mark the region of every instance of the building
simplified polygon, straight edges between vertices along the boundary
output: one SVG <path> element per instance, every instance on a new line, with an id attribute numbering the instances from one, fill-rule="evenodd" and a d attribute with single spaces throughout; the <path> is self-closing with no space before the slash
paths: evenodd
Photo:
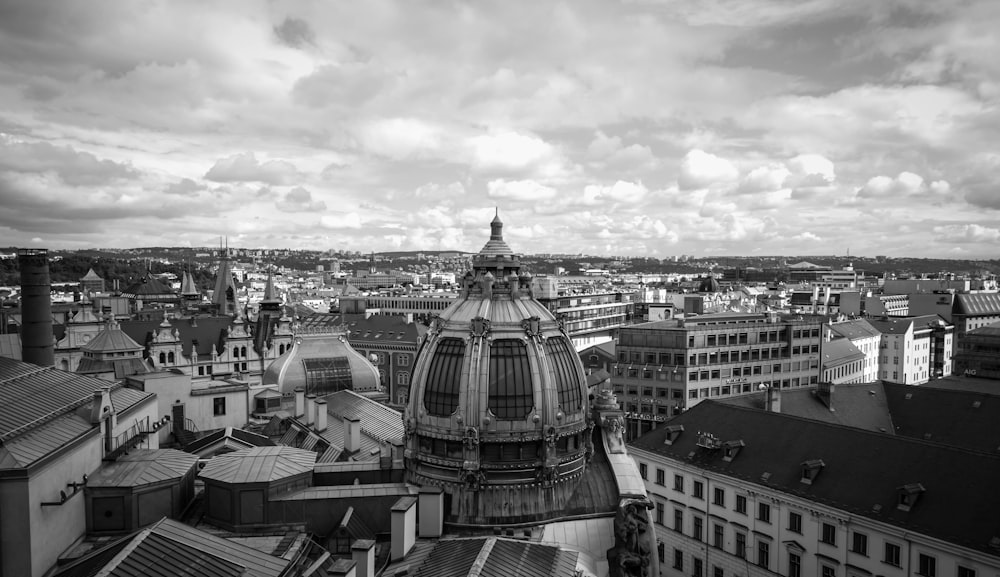
<path id="1" fill-rule="evenodd" d="M 158 439 L 155 433 L 164 423 L 158 414 L 155 395 L 130 389 L 95 378 L 0 357 L 0 574 L 37 577 L 46 573 L 64 550 L 86 532 L 86 499 L 76 496 L 84 491 L 88 476 L 93 475 L 106 460 L 112 461 L 128 450 L 136 448 L 158 449 Z"/>
<path id="2" fill-rule="evenodd" d="M 1000 497 L 992 488 L 1000 472 L 1000 457 L 934 442 L 856 429 L 777 413 L 705 402 L 628 445 L 656 507 L 654 527 L 659 541 L 660 575 L 674 577 L 697 575 L 732 576 L 819 575 L 828 577 L 934 575 L 993 575 L 1000 567 L 1000 555 L 995 520 L 1000 512 Z"/>
<path id="3" fill-rule="evenodd" d="M 623 292 L 599 292 L 591 294 L 579 294 L 542 297 L 537 299 L 561 322 L 569 335 L 575 348 L 579 350 L 591 345 L 613 340 L 619 328 L 631 324 L 634 313 L 633 293 Z"/>
<path id="4" fill-rule="evenodd" d="M 878 378 L 878 369 L 881 333 L 877 330 L 865 319 L 853 319 L 834 322 L 824 325 L 823 330 L 824 339 L 828 342 L 832 342 L 843 339 L 848 341 L 859 351 L 864 354 L 860 374 L 856 382 L 875 382 Z"/>
<path id="5" fill-rule="evenodd" d="M 637 423 L 632 430 L 637 434 L 704 400 L 745 393 L 763 386 L 784 388 L 804 386 L 817 383 L 820 376 L 821 328 L 825 319 L 816 316 L 739 313 L 720 313 L 630 326 L 622 329 L 617 347 L 617 364 L 613 367 L 612 378 L 616 393 L 621 395 L 627 412 Z"/>
<path id="6" fill-rule="evenodd" d="M 1000 379 L 1000 322 L 970 330 L 959 343 L 954 359 L 954 374 L 980 378 L 995 379 Z"/>
<path id="7" fill-rule="evenodd" d="M 952 375 L 952 358 L 955 350 L 954 333 L 954 326 L 945 322 L 939 315 L 924 315 L 926 316 L 877 319 L 870 319 L 870 324 L 882 334 L 880 345 L 879 368 L 879 379 L 902 384 L 924 384 L 931 379 Z"/>
<path id="8" fill-rule="evenodd" d="M 822 348 L 821 360 L 822 382 L 836 384 L 864 382 L 866 354 L 860 350 L 848 339 L 838 339 L 831 341 L 825 342 Z"/>
<path id="9" fill-rule="evenodd" d="M 83 278 L 79 281 L 81 293 L 86 294 L 105 293 L 105 280 L 97 274 L 91 267 Z"/>

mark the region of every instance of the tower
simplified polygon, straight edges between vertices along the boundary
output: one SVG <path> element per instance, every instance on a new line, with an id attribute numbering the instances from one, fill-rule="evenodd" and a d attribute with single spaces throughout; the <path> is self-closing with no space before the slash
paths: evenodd
<path id="1" fill-rule="evenodd" d="M 473 524 L 539 522 L 564 513 L 593 452 L 585 373 L 569 337 L 551 313 L 531 295 L 531 277 L 521 272 L 519 260 L 502 237 L 503 224 L 498 215 L 492 220 L 490 239 L 473 261 L 473 269 L 463 278 L 461 296 L 433 322 L 414 369 L 409 403 L 404 416 L 407 480 L 416 484 L 440 487 L 446 495 L 446 517 L 452 522 Z"/>
<path id="2" fill-rule="evenodd" d="M 235 316 L 237 313 L 237 308 L 236 287 L 232 269 L 232 261 L 229 255 L 228 246 L 224 250 L 220 259 L 215 286 L 212 298 L 212 302 L 217 308 L 218 314 L 223 315 Z"/>
<path id="3" fill-rule="evenodd" d="M 47 249 L 19 249 L 18 260 L 20 270 L 22 322 L 21 332 L 22 346 L 22 360 L 42 366 L 52 366 L 54 362 L 54 340 L 51 309 L 51 288 Z"/>

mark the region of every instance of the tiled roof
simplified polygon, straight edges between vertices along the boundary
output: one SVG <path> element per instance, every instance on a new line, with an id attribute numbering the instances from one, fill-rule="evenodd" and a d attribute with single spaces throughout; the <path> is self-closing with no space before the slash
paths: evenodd
<path id="1" fill-rule="evenodd" d="M 1000 315 L 1000 294 L 996 293 L 958 293 L 956 296 L 955 312 L 959 314 L 970 315 Z"/>
<path id="2" fill-rule="evenodd" d="M 96 472 L 89 477 L 87 483 L 88 488 L 101 487 L 135 487 L 163 482 L 180 478 L 189 472 L 196 466 L 198 459 L 196 455 L 173 449 L 161 449 L 157 450 L 140 450 L 134 451 L 112 462 L 106 463 Z"/>
<path id="3" fill-rule="evenodd" d="M 144 347 L 137 342 L 117 326 L 112 326 L 100 331 L 91 340 L 80 348 L 84 351 L 98 353 L 127 351 L 141 351 Z"/>
<path id="4" fill-rule="evenodd" d="M 274 442 L 266 436 L 256 434 L 245 430 L 228 427 L 214 432 L 199 438 L 189 444 L 185 447 L 185 451 L 195 454 L 204 454 L 212 452 L 209 449 L 216 445 L 220 446 L 232 446 L 227 441 L 234 438 L 237 442 L 236 447 L 275 446 Z"/>
<path id="5" fill-rule="evenodd" d="M 219 455 L 209 461 L 199 475 L 200 478 L 232 484 L 266 483 L 312 471 L 317 455 L 310 451 L 276 445 L 275 447 L 256 447 Z"/>
<path id="6" fill-rule="evenodd" d="M 367 398 L 350 390 L 341 390 L 325 397 L 329 413 L 341 418 L 352 416 L 359 419 L 362 431 L 380 441 L 395 444 L 401 444 L 404 431 L 404 427 L 401 413 L 382 404 Z"/>
<path id="7" fill-rule="evenodd" d="M 90 268 L 86 274 L 79 280 L 84 281 L 94 281 L 103 280 L 94 270 L 93 268 Z"/>
<path id="8" fill-rule="evenodd" d="M 654 430 L 631 443 L 632 447 L 740 480 L 744 485 L 761 486 L 837 509 L 994 555 L 990 543 L 997 535 L 996 519 L 1000 516 L 1000 492 L 995 491 L 996 479 L 1000 478 L 1000 456 L 929 442 L 871 432 L 779 414 L 731 406 L 709 400 L 670 420 L 672 425 L 684 425 L 686 430 L 670 445 L 664 444 L 667 427 Z M 708 432 L 723 441 L 742 440 L 746 446 L 729 462 L 724 461 L 722 452 L 698 447 L 698 431 Z M 898 508 L 899 487 L 919 483 L 925 490 L 908 512 Z M 819 458 L 826 464 L 811 485 L 801 483 L 801 463 Z"/>
<path id="9" fill-rule="evenodd" d="M 996 454 L 1000 451 L 1000 428 L 996 427 L 1000 419 L 1000 395 L 937 388 L 933 382 L 918 387 L 885 382 L 883 385 L 897 435 L 933 441 Z M 1000 386 L 996 392 L 1000 394 Z"/>
<path id="10" fill-rule="evenodd" d="M 834 386 L 832 401 L 835 410 L 831 411 L 826 403 L 817 396 L 816 387 L 785 389 L 780 390 L 780 410 L 783 414 L 871 431 L 878 431 L 892 434 L 894 428 L 882 383 L 842 384 Z M 719 402 L 736 406 L 764 410 L 765 406 L 765 392 L 755 392 L 719 400 Z"/>
<path id="11" fill-rule="evenodd" d="M 19 333 L 5 333 L 0 335 L 0 357 L 9 358 L 16 360 L 22 360 L 22 347 Z"/>
<path id="12" fill-rule="evenodd" d="M 122 296 L 134 298 L 165 297 L 176 297 L 176 293 L 168 286 L 152 275 L 148 271 L 143 277 L 122 291 Z"/>

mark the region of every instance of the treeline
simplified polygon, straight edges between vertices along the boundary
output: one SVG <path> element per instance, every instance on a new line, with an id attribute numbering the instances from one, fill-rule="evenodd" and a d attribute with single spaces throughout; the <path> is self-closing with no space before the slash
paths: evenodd
<path id="1" fill-rule="evenodd" d="M 180 264 L 165 264 L 154 261 L 123 259 L 77 255 L 67 255 L 59 259 L 50 259 L 50 278 L 52 283 L 68 283 L 79 282 L 92 267 L 96 274 L 105 280 L 105 289 L 111 291 L 115 278 L 119 281 L 121 290 L 140 279 L 148 270 L 153 274 L 173 273 L 180 280 L 187 266 Z M 20 285 L 20 273 L 17 259 L 0 260 L 0 286 Z M 215 281 L 215 273 L 210 269 L 192 265 L 190 271 L 197 287 L 202 290 L 213 288 Z"/>

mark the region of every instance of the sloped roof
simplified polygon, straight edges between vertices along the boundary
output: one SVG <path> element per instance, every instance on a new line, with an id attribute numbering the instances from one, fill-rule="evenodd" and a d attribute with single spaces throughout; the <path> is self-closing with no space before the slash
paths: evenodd
<path id="1" fill-rule="evenodd" d="M 188 473 L 197 465 L 198 456 L 174 449 L 159 449 L 157 450 L 135 450 L 113 462 L 104 463 L 102 467 L 88 478 L 87 483 L 88 488 L 105 487 L 138 487 L 178 479 Z"/>
<path id="2" fill-rule="evenodd" d="M 79 310 L 69 321 L 71 324 L 94 323 L 100 322 L 100 320 L 96 314 L 89 308 L 86 307 Z"/>
<path id="3" fill-rule="evenodd" d="M 220 344 L 225 331 L 229 329 L 233 321 L 233 317 L 223 316 L 200 316 L 179 320 L 174 320 L 171 324 L 172 328 L 177 330 L 182 346 L 182 354 L 190 357 L 192 349 L 196 351 L 200 358 L 210 358 L 216 346 Z M 137 342 L 145 344 L 159 329 L 162 321 L 154 320 L 144 321 L 130 320 L 120 322 L 121 329 Z"/>
<path id="4" fill-rule="evenodd" d="M 897 435 L 933 441 L 996 454 L 1000 451 L 1000 428 L 996 427 L 1000 419 L 1000 395 L 939 388 L 932 382 L 918 387 L 884 382 L 883 385 Z"/>
<path id="5" fill-rule="evenodd" d="M 822 344 L 822 363 L 824 369 L 838 367 L 865 358 L 865 354 L 861 351 L 849 340 L 845 339 L 836 339 Z"/>
<path id="6" fill-rule="evenodd" d="M 268 437 L 244 430 L 231 427 L 226 427 L 197 439 L 186 446 L 185 451 L 195 454 L 207 454 L 216 446 L 234 446 L 228 441 L 235 440 L 237 447 L 245 448 L 257 446 L 275 446 L 274 442 Z"/>
<path id="7" fill-rule="evenodd" d="M 122 296 L 133 298 L 149 298 L 154 297 L 165 298 L 176 297 L 176 293 L 168 286 L 147 271 L 139 280 L 122 291 Z"/>
<path id="8" fill-rule="evenodd" d="M 880 336 L 881 333 L 865 319 L 854 319 L 852 320 L 836 323 L 829 326 L 830 330 L 835 334 L 842 337 L 853 340 Z"/>
<path id="9" fill-rule="evenodd" d="M 967 332 L 966 334 L 969 335 L 996 336 L 1000 336 L 1000 322 L 999 322 L 977 328 Z"/>
<path id="10" fill-rule="evenodd" d="M 81 350 L 96 353 L 139 351 L 143 350 L 143 346 L 138 343 L 120 328 L 119 324 L 115 323 L 106 327 L 95 335 L 92 339 L 81 347 Z"/>
<path id="11" fill-rule="evenodd" d="M 209 461 L 199 475 L 200 478 L 232 484 L 263 483 L 276 481 L 312 471 L 317 455 L 311 451 L 281 446 L 272 447 L 256 447 L 216 456 Z"/>
<path id="12" fill-rule="evenodd" d="M 926 315 L 906 317 L 891 317 L 884 319 L 871 319 L 870 324 L 877 330 L 884 334 L 903 334 L 907 332 L 912 325 L 914 331 L 931 328 L 937 323 L 942 323 L 946 322 L 940 316 L 936 315 Z"/>
<path id="13" fill-rule="evenodd" d="M 95 390 L 108 385 L 106 381 L 69 372 L 0 357 L 0 438 L 5 438 L 17 431 L 30 425 L 68 412 L 91 401 Z"/>
<path id="14" fill-rule="evenodd" d="M 421 577 L 463 577 L 470 574 L 474 564 L 479 565 L 479 575 L 486 577 L 506 577 L 533 576 L 570 577 L 576 574 L 576 561 L 578 553 L 561 549 L 552 545 L 493 537 L 486 538 L 448 539 L 438 541 L 416 569 L 410 567 L 408 573 Z"/>
<path id="15" fill-rule="evenodd" d="M 257 550 L 234 541 L 213 535 L 170 519 L 165 518 L 157 523 L 152 528 L 153 533 L 167 538 L 176 543 L 181 547 L 189 547 L 245 568 L 247 577 L 278 577 L 290 562 Z"/>
<path id="16" fill-rule="evenodd" d="M 349 390 L 341 390 L 326 397 L 328 412 L 340 418 L 353 416 L 359 419 L 362 432 L 367 434 L 380 441 L 401 445 L 404 432 L 404 427 L 401 413 L 382 404 Z"/>
<path id="17" fill-rule="evenodd" d="M 684 425 L 686 430 L 670 445 L 665 445 L 666 427 L 652 431 L 631 443 L 632 447 L 736 479 L 742 483 L 792 495 L 859 516 L 897 526 L 902 530 L 918 532 L 996 556 L 989 543 L 996 537 L 1000 502 L 1000 493 L 995 490 L 996 479 L 1000 478 L 1000 456 L 935 443 L 834 425 L 786 415 L 737 407 L 707 400 L 671 420 L 671 425 Z M 722 452 L 698 447 L 698 431 L 709 432 L 722 441 L 742 440 L 746 446 L 729 462 L 724 461 Z M 917 482 L 926 489 L 908 512 L 897 508 L 899 488 Z M 821 458 L 825 465 L 811 485 L 801 483 L 801 462 Z"/>
<path id="18" fill-rule="evenodd" d="M 8 358 L 20 361 L 22 358 L 22 349 L 20 335 L 19 333 L 5 333 L 0 335 L 0 357 Z"/>
<path id="19" fill-rule="evenodd" d="M 89 268 L 87 273 L 79 280 L 84 281 L 100 281 L 104 279 L 96 273 L 93 268 Z"/>
<path id="20" fill-rule="evenodd" d="M 831 411 L 828 405 L 817 396 L 817 387 L 780 389 L 780 412 L 788 415 L 872 431 L 877 431 L 893 434 L 894 428 L 885 393 L 880 382 L 875 383 L 841 384 L 834 387 L 832 402 L 835 410 Z M 766 392 L 755 392 L 719 399 L 719 402 L 735 406 L 764 410 Z"/>
<path id="21" fill-rule="evenodd" d="M 1000 315 L 1000 294 L 996 293 L 956 293 L 955 313 L 969 315 Z"/>

